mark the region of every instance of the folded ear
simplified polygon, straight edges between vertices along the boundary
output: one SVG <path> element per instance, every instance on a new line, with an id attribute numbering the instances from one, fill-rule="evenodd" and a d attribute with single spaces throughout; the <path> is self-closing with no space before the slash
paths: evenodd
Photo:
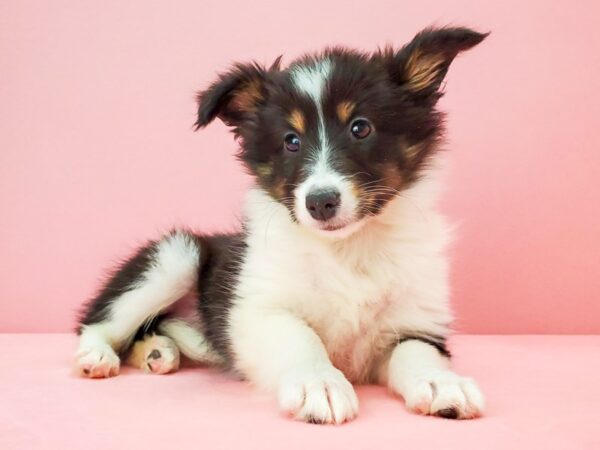
<path id="1" fill-rule="evenodd" d="M 197 93 L 198 105 L 197 120 L 195 124 L 196 129 L 202 128 L 218 117 L 227 125 L 236 126 L 256 112 L 260 104 L 264 102 L 266 95 L 265 85 L 271 72 L 279 70 L 280 57 L 271 67 L 267 69 L 255 63 L 243 64 L 236 64 L 229 72 L 222 74 L 207 90 Z"/>
<path id="2" fill-rule="evenodd" d="M 415 36 L 413 40 L 399 51 L 393 55 L 392 61 L 387 63 L 393 79 L 405 86 L 408 90 L 420 95 L 427 95 L 437 93 L 452 61 L 460 52 L 470 49 L 481 42 L 490 33 L 482 34 L 467 28 L 449 28 L 429 28 L 422 31 Z"/>

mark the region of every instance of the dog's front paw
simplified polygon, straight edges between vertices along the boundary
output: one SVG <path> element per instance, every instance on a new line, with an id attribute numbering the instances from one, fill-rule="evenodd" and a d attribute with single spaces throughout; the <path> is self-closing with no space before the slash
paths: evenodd
<path id="1" fill-rule="evenodd" d="M 75 366 L 78 373 L 82 376 L 92 378 L 106 378 L 118 375 L 120 368 L 120 359 L 113 349 L 108 344 L 95 347 L 82 348 L 77 352 L 75 360 Z"/>
<path id="2" fill-rule="evenodd" d="M 279 387 L 278 396 L 280 407 L 286 412 L 292 415 L 297 419 L 311 423 L 328 423 L 341 424 L 354 418 L 358 411 L 358 400 L 352 385 L 339 370 L 331 366 L 322 366 L 317 368 L 309 368 L 292 371 L 284 376 Z"/>
<path id="3" fill-rule="evenodd" d="M 407 407 L 410 411 L 427 415 L 433 415 L 450 419 L 471 419 L 481 415 L 484 407 L 484 398 L 476 383 L 471 379 L 460 376 L 448 370 L 433 370 L 406 382 L 403 391 L 403 396 Z"/>

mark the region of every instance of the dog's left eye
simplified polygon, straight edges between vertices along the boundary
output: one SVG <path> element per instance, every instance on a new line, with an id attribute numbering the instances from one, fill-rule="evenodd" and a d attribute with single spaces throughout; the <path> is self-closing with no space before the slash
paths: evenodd
<path id="1" fill-rule="evenodd" d="M 299 150 L 300 146 L 300 139 L 297 135 L 293 133 L 290 133 L 285 136 L 284 141 L 284 145 L 286 149 L 287 150 L 291 152 L 296 152 Z"/>
<path id="2" fill-rule="evenodd" d="M 363 139 L 370 135 L 372 131 L 372 125 L 368 120 L 364 119 L 356 119 L 352 124 L 350 129 L 353 136 L 357 139 Z"/>

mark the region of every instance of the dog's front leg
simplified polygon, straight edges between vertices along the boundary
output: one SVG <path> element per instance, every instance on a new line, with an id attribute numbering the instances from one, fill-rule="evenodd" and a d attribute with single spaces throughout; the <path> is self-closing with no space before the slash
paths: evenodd
<path id="1" fill-rule="evenodd" d="M 408 338 L 401 341 L 393 350 L 387 363 L 381 368 L 380 381 L 385 384 L 394 392 L 402 396 L 409 410 L 417 413 L 455 419 L 469 419 L 481 415 L 484 405 L 484 398 L 475 382 L 469 378 L 461 377 L 449 369 L 449 355 L 444 347 L 431 342 L 426 339 Z"/>
<path id="2" fill-rule="evenodd" d="M 263 387 L 276 392 L 281 409 L 299 420 L 315 423 L 342 423 L 355 417 L 358 409 L 358 401 L 352 386 L 342 373 L 332 365 L 321 339 L 306 322 L 286 311 L 259 310 L 251 307 L 240 307 L 231 316 L 232 336 L 238 367 L 251 381 Z"/>

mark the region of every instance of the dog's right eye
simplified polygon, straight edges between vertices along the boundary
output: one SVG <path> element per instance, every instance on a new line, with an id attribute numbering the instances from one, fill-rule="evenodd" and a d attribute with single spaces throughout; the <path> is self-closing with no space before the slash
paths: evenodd
<path id="1" fill-rule="evenodd" d="M 300 146 L 300 139 L 297 135 L 293 133 L 290 133 L 285 136 L 284 143 L 285 149 L 291 152 L 296 152 L 299 150 Z"/>
<path id="2" fill-rule="evenodd" d="M 370 135 L 372 130 L 372 126 L 368 120 L 360 118 L 354 121 L 351 126 L 351 132 L 353 136 L 357 139 L 364 139 Z"/>

